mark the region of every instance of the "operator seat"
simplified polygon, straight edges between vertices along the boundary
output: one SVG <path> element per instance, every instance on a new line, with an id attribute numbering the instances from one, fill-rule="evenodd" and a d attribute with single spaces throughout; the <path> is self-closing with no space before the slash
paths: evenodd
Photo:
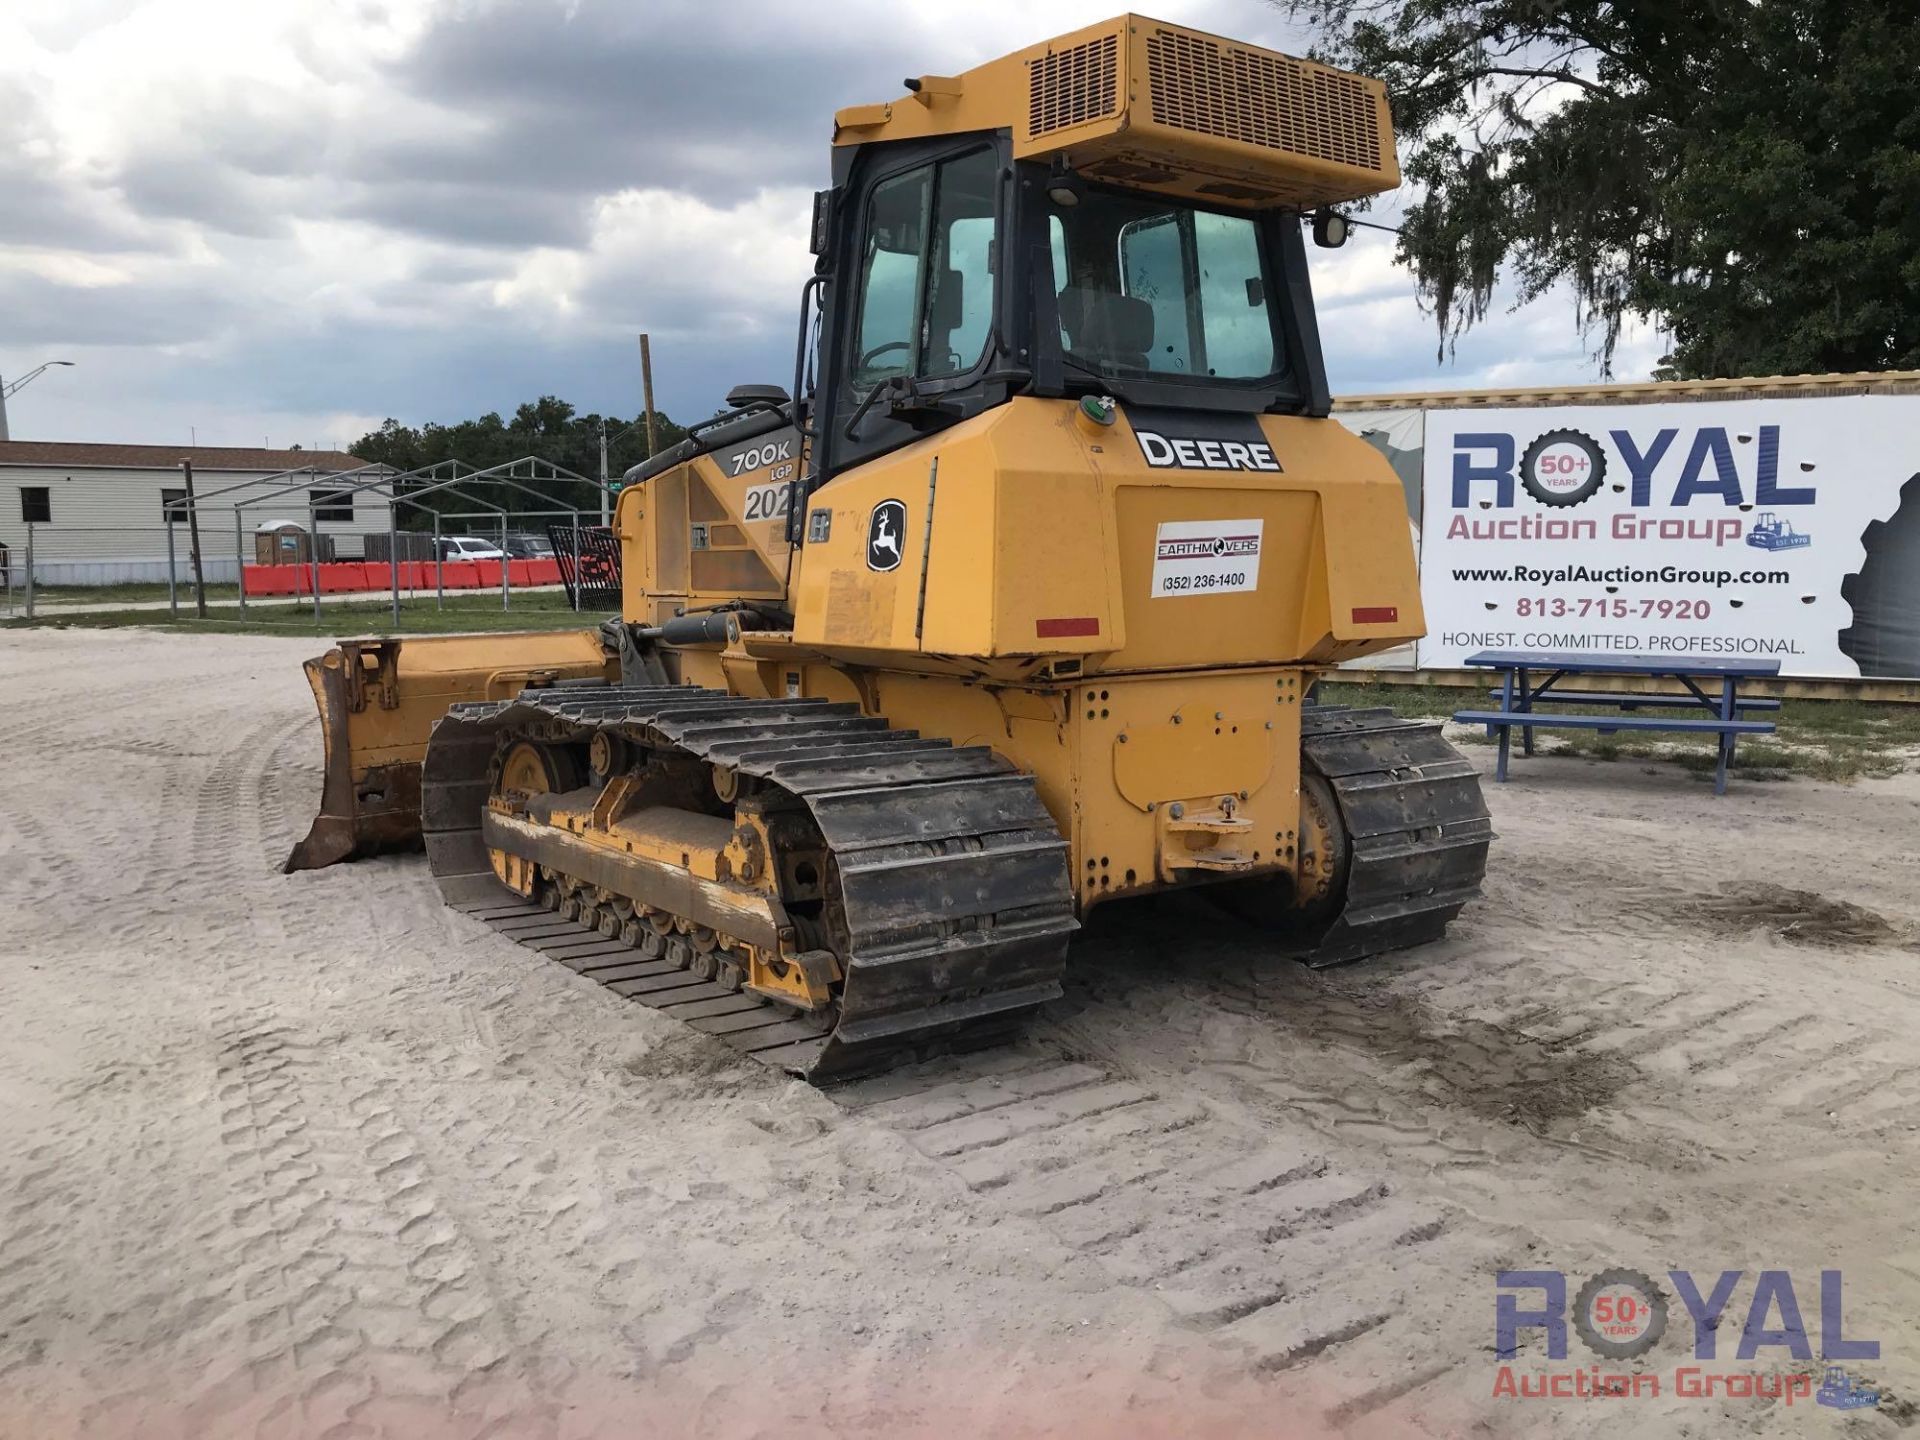
<path id="1" fill-rule="evenodd" d="M 1083 286 L 1067 286 L 1058 293 L 1058 307 L 1061 326 L 1068 336 L 1070 350 L 1083 358 L 1101 360 L 1126 368 L 1146 370 L 1154 339 L 1154 311 L 1149 301 Z"/>

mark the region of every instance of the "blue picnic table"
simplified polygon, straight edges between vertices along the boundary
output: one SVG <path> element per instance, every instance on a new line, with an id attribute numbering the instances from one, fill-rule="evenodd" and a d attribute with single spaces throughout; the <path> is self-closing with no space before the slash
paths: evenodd
<path id="1" fill-rule="evenodd" d="M 1634 653 L 1485 650 L 1466 657 L 1466 665 L 1499 671 L 1502 682 L 1492 693 L 1500 702 L 1498 710 L 1463 710 L 1455 713 L 1456 722 L 1484 724 L 1499 737 L 1497 780 L 1507 780 L 1511 729 L 1518 724 L 1523 734 L 1523 754 L 1532 755 L 1534 729 L 1592 729 L 1604 735 L 1623 730 L 1718 734 L 1715 795 L 1725 794 L 1727 774 L 1737 736 L 1774 733 L 1773 722 L 1744 718 L 1743 712 L 1779 710 L 1779 700 L 1739 695 L 1739 680 L 1778 676 L 1778 661 L 1708 657 L 1663 658 Z M 1629 675 L 1680 681 L 1686 694 L 1557 689 L 1560 680 L 1576 675 Z M 1623 711 L 1678 711 L 1682 714 L 1581 715 L 1541 713 L 1540 705 L 1614 706 Z"/>

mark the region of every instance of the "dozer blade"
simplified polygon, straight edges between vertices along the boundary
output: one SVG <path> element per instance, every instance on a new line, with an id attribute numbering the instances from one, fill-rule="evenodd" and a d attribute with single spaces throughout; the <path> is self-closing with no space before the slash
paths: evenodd
<path id="1" fill-rule="evenodd" d="M 390 849 L 416 847 L 421 842 L 420 769 L 432 728 L 455 703 L 500 699 L 565 680 L 614 680 L 618 661 L 606 651 L 598 629 L 390 639 L 348 639 L 303 666 L 319 711 L 324 751 L 324 778 L 320 809 L 307 836 L 295 846 L 282 868 L 287 872 L 316 868 Z"/>

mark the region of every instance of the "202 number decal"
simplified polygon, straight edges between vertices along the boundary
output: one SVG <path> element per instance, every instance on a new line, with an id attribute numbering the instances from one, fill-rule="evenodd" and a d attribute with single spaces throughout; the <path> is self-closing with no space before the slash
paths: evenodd
<path id="1" fill-rule="evenodd" d="M 782 484 L 752 486 L 746 493 L 746 504 L 743 517 L 748 522 L 777 519 L 786 515 L 790 510 L 792 498 L 792 484 Z"/>

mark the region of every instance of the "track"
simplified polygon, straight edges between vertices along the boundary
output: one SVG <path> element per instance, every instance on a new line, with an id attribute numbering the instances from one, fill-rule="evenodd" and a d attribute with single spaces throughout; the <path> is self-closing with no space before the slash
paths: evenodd
<path id="1" fill-rule="evenodd" d="M 666 1012 L 764 1062 L 819 1081 L 876 1072 L 930 1054 L 999 1044 L 1025 1015 L 1057 996 L 1073 919 L 1064 845 L 1028 778 L 985 747 L 955 748 L 825 701 L 747 699 L 693 687 L 566 684 L 506 701 L 456 706 L 436 729 L 423 772 L 422 813 L 432 869 L 446 903 L 631 999 Z M 834 853 L 849 927 L 845 985 L 830 1024 L 693 973 L 673 958 L 645 954 L 597 913 L 556 915 L 500 885 L 489 862 L 482 821 L 503 734 L 579 743 L 608 730 L 635 744 L 667 748 L 774 783 L 806 805 Z M 1303 762 L 1334 802 L 1329 828 L 1348 854 L 1332 878 L 1339 907 L 1324 918 L 1316 940 L 1297 957 L 1317 967 L 1435 940 L 1480 887 L 1492 832 L 1476 773 L 1431 723 L 1406 721 L 1391 711 L 1314 708 L 1303 719 Z"/>
<path id="2" fill-rule="evenodd" d="M 1345 868 L 1345 902 L 1329 927 L 1300 958 L 1316 968 L 1438 940 L 1466 902 L 1479 896 L 1494 832 L 1473 765 L 1443 738 L 1438 723 L 1408 720 L 1387 709 L 1312 707 L 1302 713 L 1302 745 L 1305 774 L 1325 781 L 1338 803 L 1340 824 L 1351 843 L 1351 857 Z"/>
<path id="3" fill-rule="evenodd" d="M 931 1054 L 1000 1044 L 1023 1017 L 1057 995 L 1073 920 L 1063 844 L 1029 779 L 985 748 L 957 748 L 820 700 L 754 700 L 688 687 L 578 685 L 526 692 L 515 700 L 455 707 L 436 730 L 423 773 L 422 809 L 432 870 L 448 905 L 638 1002 L 665 1012 L 757 1059 L 819 1081 L 875 1072 Z M 684 963 L 643 953 L 600 915 L 557 914 L 502 887 L 491 870 L 482 820 L 501 737 L 510 733 L 581 743 L 601 729 L 773 782 L 805 803 L 835 852 L 850 930 L 845 987 L 831 1025 L 688 971 Z M 1436 940 L 1480 886 L 1492 833 L 1476 772 L 1431 723 L 1407 721 L 1390 711 L 1315 707 L 1303 719 L 1303 759 L 1338 807 L 1332 826 L 1351 853 L 1334 878 L 1340 903 L 1299 958 L 1316 967 Z"/>
<path id="4" fill-rule="evenodd" d="M 1026 1014 L 1057 996 L 1073 915 L 1065 846 L 1028 778 L 986 748 L 959 748 L 861 716 L 856 706 L 813 700 L 744 699 L 694 687 L 561 687 L 503 702 L 457 706 L 436 728 L 423 769 L 422 812 L 431 868 L 446 901 L 641 1003 L 670 1012 L 755 1058 L 816 1080 L 876 1071 L 927 1054 L 999 1043 Z M 499 737 L 507 733 L 537 733 L 549 740 L 584 742 L 597 730 L 612 731 L 631 743 L 666 748 L 767 781 L 804 803 L 832 851 L 846 920 L 845 980 L 830 1034 L 817 1020 L 689 974 L 670 959 L 640 959 L 632 946 L 580 923 L 546 914 L 497 883 L 481 827 Z"/>

